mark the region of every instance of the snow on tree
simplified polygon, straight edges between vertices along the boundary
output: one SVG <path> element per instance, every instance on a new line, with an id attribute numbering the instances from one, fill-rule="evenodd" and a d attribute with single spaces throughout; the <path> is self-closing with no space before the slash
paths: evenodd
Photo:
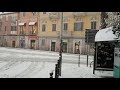
<path id="1" fill-rule="evenodd" d="M 106 27 L 110 27 L 113 26 L 113 35 L 114 33 L 117 37 L 118 39 L 120 36 L 120 12 L 106 12 L 107 16 L 107 18 L 104 18 L 106 25 Z"/>

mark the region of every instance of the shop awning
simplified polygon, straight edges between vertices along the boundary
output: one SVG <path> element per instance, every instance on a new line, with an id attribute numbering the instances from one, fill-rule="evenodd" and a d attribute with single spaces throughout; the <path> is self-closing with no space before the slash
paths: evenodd
<path id="1" fill-rule="evenodd" d="M 35 22 L 29 22 L 29 25 L 35 25 L 37 23 Z"/>
<path id="2" fill-rule="evenodd" d="M 97 32 L 95 38 L 95 42 L 105 41 L 109 41 L 120 40 L 120 37 L 118 40 L 117 38 L 113 33 L 112 29 L 113 31 L 113 27 L 109 27 L 109 28 L 102 29 Z"/>
<path id="3" fill-rule="evenodd" d="M 25 23 L 19 23 L 19 26 L 21 26 L 25 25 Z"/>

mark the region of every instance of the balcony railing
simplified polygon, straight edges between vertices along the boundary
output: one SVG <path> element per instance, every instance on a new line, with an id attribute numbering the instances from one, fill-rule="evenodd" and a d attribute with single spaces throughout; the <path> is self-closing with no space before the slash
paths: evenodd
<path id="1" fill-rule="evenodd" d="M 21 30 L 19 34 L 22 35 L 26 35 L 26 32 L 22 31 Z"/>
<path id="2" fill-rule="evenodd" d="M 12 36 L 14 33 L 14 35 L 17 34 L 17 31 L 11 31 Z"/>
<path id="3" fill-rule="evenodd" d="M 30 30 L 29 35 L 37 35 L 37 32 L 35 31 L 31 31 Z"/>
<path id="4" fill-rule="evenodd" d="M 59 19 L 60 16 L 58 12 L 50 12 L 49 14 L 49 18 L 52 19 Z"/>

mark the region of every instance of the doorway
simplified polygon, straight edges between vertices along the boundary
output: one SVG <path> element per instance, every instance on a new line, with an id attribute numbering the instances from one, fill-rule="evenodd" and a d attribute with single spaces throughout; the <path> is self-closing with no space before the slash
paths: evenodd
<path id="1" fill-rule="evenodd" d="M 57 42 L 51 42 L 51 51 L 55 51 L 56 43 Z"/>
<path id="2" fill-rule="evenodd" d="M 75 43 L 75 54 L 79 54 L 80 53 L 80 49 L 79 46 L 81 46 L 77 43 Z"/>
<path id="3" fill-rule="evenodd" d="M 31 44 L 30 47 L 31 49 L 35 49 L 35 40 L 31 40 Z"/>
<path id="4" fill-rule="evenodd" d="M 15 41 L 12 41 L 12 47 L 15 47 Z"/>
<path id="5" fill-rule="evenodd" d="M 63 42 L 63 52 L 66 53 L 67 53 L 67 42 Z"/>
<path id="6" fill-rule="evenodd" d="M 20 40 L 20 46 L 21 48 L 25 48 L 25 40 Z"/>

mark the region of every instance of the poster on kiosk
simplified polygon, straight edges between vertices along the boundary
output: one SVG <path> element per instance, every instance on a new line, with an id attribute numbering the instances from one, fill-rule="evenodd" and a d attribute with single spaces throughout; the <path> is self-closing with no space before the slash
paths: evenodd
<path id="1" fill-rule="evenodd" d="M 115 46 L 114 55 L 114 72 L 113 75 L 114 73 L 114 78 L 120 78 L 120 45 L 116 45 L 118 46 Z"/>

